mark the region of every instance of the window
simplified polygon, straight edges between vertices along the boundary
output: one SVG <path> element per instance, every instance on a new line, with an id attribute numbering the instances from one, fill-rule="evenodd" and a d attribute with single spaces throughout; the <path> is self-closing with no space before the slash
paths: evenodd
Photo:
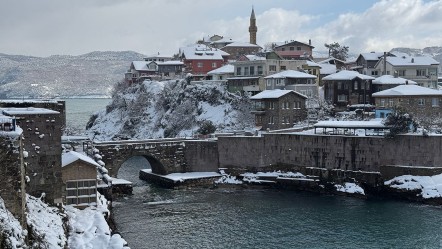
<path id="1" fill-rule="evenodd" d="M 439 99 L 437 98 L 432 98 L 432 107 L 439 107 Z"/>
<path id="2" fill-rule="evenodd" d="M 285 48 L 281 48 L 281 51 L 285 51 Z"/>
<path id="3" fill-rule="evenodd" d="M 394 107 L 394 101 L 395 100 L 391 99 L 389 101 L 389 107 Z"/>
<path id="4" fill-rule="evenodd" d="M 258 75 L 262 75 L 263 73 L 263 67 L 261 66 L 257 66 Z"/>
<path id="5" fill-rule="evenodd" d="M 294 108 L 292 109 L 300 109 L 301 108 L 301 104 L 300 101 L 295 101 L 294 104 Z"/>
<path id="6" fill-rule="evenodd" d="M 313 76 L 314 75 L 318 74 L 316 73 L 316 69 L 313 69 L 312 72 Z"/>
<path id="7" fill-rule="evenodd" d="M 276 65 L 269 65 L 269 71 L 276 71 Z"/>
<path id="8" fill-rule="evenodd" d="M 270 116 L 269 119 L 269 124 L 274 124 L 274 116 Z"/>
<path id="9" fill-rule="evenodd" d="M 217 67 L 217 63 L 215 62 L 212 63 L 212 68 L 216 68 Z"/>
<path id="10" fill-rule="evenodd" d="M 249 75 L 249 67 L 244 67 L 244 75 Z"/>
<path id="11" fill-rule="evenodd" d="M 406 70 L 398 70 L 397 73 L 398 71 L 398 76 L 405 76 L 406 72 Z"/>
<path id="12" fill-rule="evenodd" d="M 282 116 L 282 124 L 289 124 L 290 122 L 289 121 L 289 117 L 284 116 L 283 118 Z"/>
<path id="13" fill-rule="evenodd" d="M 345 95 L 338 95 L 338 102 L 347 102 L 347 96 Z"/>
<path id="14" fill-rule="evenodd" d="M 284 86 L 284 79 L 276 79 L 276 85 L 279 86 Z"/>
<path id="15" fill-rule="evenodd" d="M 425 100 L 421 98 L 419 99 L 418 100 L 418 105 L 421 106 L 425 105 Z"/>
<path id="16" fill-rule="evenodd" d="M 202 62 L 198 62 L 197 65 L 198 68 L 202 68 L 203 67 L 203 63 Z"/>
<path id="17" fill-rule="evenodd" d="M 416 72 L 416 76 L 426 76 L 426 69 L 417 69 Z"/>
<path id="18" fill-rule="evenodd" d="M 358 90 L 358 83 L 356 80 L 354 83 L 354 90 Z"/>
<path id="19" fill-rule="evenodd" d="M 236 72 L 237 75 L 241 75 L 241 67 L 237 67 Z"/>
<path id="20" fill-rule="evenodd" d="M 338 90 L 344 89 L 343 88 L 343 83 L 342 82 L 338 82 L 338 86 L 337 84 L 338 88 Z"/>
<path id="21" fill-rule="evenodd" d="M 96 203 L 96 180 L 90 179 L 85 180 L 73 181 L 66 181 L 66 204 L 68 205 L 87 204 Z"/>
<path id="22" fill-rule="evenodd" d="M 301 47 L 297 47 L 297 50 L 300 51 L 301 49 Z"/>
<path id="23" fill-rule="evenodd" d="M 371 75 L 376 76 L 378 75 L 378 71 L 376 70 L 375 70 L 371 72 Z"/>
<path id="24" fill-rule="evenodd" d="M 250 75 L 255 75 L 255 68 L 256 67 L 252 66 L 250 68 Z"/>
<path id="25" fill-rule="evenodd" d="M 273 102 L 269 102 L 269 109 L 274 109 L 275 107 L 275 103 Z"/>
<path id="26" fill-rule="evenodd" d="M 280 70 L 282 71 L 286 70 L 286 66 L 280 66 Z"/>
<path id="27" fill-rule="evenodd" d="M 380 99 L 380 106 L 383 107 L 385 106 L 385 99 Z"/>
<path id="28" fill-rule="evenodd" d="M 290 51 L 294 51 L 294 47 L 290 47 Z"/>
<path id="29" fill-rule="evenodd" d="M 282 109 L 289 109 L 290 107 L 289 106 L 289 102 L 285 101 L 284 103 L 283 101 Z"/>

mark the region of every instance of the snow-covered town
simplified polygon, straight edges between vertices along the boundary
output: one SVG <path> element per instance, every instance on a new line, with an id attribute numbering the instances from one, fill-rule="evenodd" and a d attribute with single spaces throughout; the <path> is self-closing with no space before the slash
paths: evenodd
<path id="1" fill-rule="evenodd" d="M 121 205 L 148 188 L 150 192 L 144 192 L 140 217 L 159 206 L 164 207 L 163 213 L 146 216 L 165 225 L 169 216 L 187 215 L 189 206 L 176 211 L 166 205 L 188 204 L 185 198 L 179 200 L 171 198 L 181 191 L 193 198 L 196 192 L 215 196 L 266 192 L 277 196 L 283 193 L 305 193 L 322 198 L 335 197 L 376 203 L 394 201 L 438 208 L 442 205 L 442 66 L 429 49 L 424 53 L 412 53 L 405 49 L 391 47 L 388 51 L 354 51 L 342 41 L 330 40 L 318 49 L 314 36 L 297 40 L 287 33 L 287 40 L 258 43 L 261 27 L 254 7 L 250 7 L 247 21 L 247 40 L 228 34 L 204 34 L 191 44 L 174 48 L 175 53 L 160 51 L 128 64 L 119 81 L 112 86 L 110 103 L 91 115 L 83 131 L 69 127 L 67 100 L 57 99 L 0 99 L 0 182 L 0 248 L 98 248 L 127 249 L 140 247 L 125 237 L 127 227 L 121 228 L 113 210 L 121 210 Z M 206 248 L 208 244 L 199 244 L 191 239 L 182 245 L 165 238 L 162 246 L 150 241 L 143 248 Z M 197 229 L 176 221 L 181 227 L 172 233 L 200 236 Z M 126 165 L 134 158 L 142 158 L 143 169 L 133 169 Z M 254 248 L 231 242 L 221 248 Z M 136 181 L 124 178 L 136 171 Z M 278 248 L 299 247 L 287 242 Z M 136 227 L 132 233 L 146 233 L 142 228 Z M 302 248 L 316 246 L 303 243 Z M 121 172 L 132 170 L 127 176 Z"/>

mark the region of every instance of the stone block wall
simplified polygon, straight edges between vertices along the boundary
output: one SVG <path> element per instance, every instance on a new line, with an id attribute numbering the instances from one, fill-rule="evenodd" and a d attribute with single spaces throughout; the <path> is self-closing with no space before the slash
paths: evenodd
<path id="1" fill-rule="evenodd" d="M 219 163 L 218 154 L 218 147 L 216 141 L 186 141 L 185 144 L 184 156 L 187 164 L 187 172 L 217 172 L 219 167 L 218 168 Z"/>
<path id="2" fill-rule="evenodd" d="M 62 133 L 63 119 L 61 114 L 21 114 L 17 118 L 17 123 L 23 130 L 24 144 L 24 150 L 28 152 L 28 157 L 25 159 L 26 173 L 30 180 L 27 184 L 27 192 L 36 197 L 40 197 L 44 192 L 45 200 L 49 203 L 54 204 L 62 202 L 62 191 L 63 185 L 61 167 L 61 137 Z"/>
<path id="3" fill-rule="evenodd" d="M 0 195 L 4 202 L 6 207 L 20 222 L 24 228 L 26 224 L 25 208 L 26 202 L 26 198 L 24 174 L 24 170 L 21 146 L 22 141 L 21 139 L 21 135 L 10 137 L 6 132 L 0 136 L 0 180 L 1 184 L 0 191 Z"/>
<path id="4" fill-rule="evenodd" d="M 318 135 L 283 134 L 266 134 L 261 137 L 218 137 L 219 161 L 220 167 L 233 168 L 263 169 L 271 166 L 286 167 L 313 167 L 331 169 L 337 169 L 358 171 L 379 172 L 382 165 L 398 165 L 432 167 L 442 167 L 442 136 L 432 136 L 428 137 L 405 135 L 390 139 L 379 137 L 322 136 Z"/>

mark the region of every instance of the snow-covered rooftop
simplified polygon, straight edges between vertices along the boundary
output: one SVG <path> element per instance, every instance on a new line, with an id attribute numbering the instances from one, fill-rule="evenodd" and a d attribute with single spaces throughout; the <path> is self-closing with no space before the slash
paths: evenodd
<path id="1" fill-rule="evenodd" d="M 251 61 L 262 60 L 266 60 L 266 58 L 261 56 L 253 55 L 246 55 L 247 58 Z"/>
<path id="2" fill-rule="evenodd" d="M 272 99 L 279 98 L 291 92 L 293 92 L 305 98 L 307 98 L 306 96 L 296 92 L 292 90 L 284 90 L 277 89 L 273 90 L 265 90 L 249 98 L 254 100 L 267 99 Z"/>
<path id="3" fill-rule="evenodd" d="M 310 67 L 321 67 L 321 65 L 317 63 L 310 61 L 306 61 L 306 65 Z"/>
<path id="4" fill-rule="evenodd" d="M 80 160 L 96 166 L 99 167 L 101 166 L 91 158 L 85 155 L 74 151 L 71 151 L 67 153 L 62 155 L 62 167 L 66 166 L 78 160 Z"/>
<path id="5" fill-rule="evenodd" d="M 181 61 L 177 60 L 169 60 L 171 61 L 159 62 L 155 62 L 159 65 L 183 65 L 185 64 Z"/>
<path id="6" fill-rule="evenodd" d="M 336 65 L 332 64 L 325 63 L 321 64 L 317 64 L 321 67 L 320 72 L 321 74 L 325 74 L 328 75 L 336 73 L 337 69 L 336 71 Z"/>
<path id="7" fill-rule="evenodd" d="M 356 78 L 359 78 L 363 80 L 374 80 L 375 78 L 373 77 L 361 74 L 356 71 L 353 71 L 343 70 L 341 71 L 327 76 L 322 79 L 325 80 L 352 80 Z"/>
<path id="8" fill-rule="evenodd" d="M 146 70 L 150 69 L 147 66 L 148 61 L 133 61 L 132 63 L 134 67 L 134 69 L 138 71 Z"/>
<path id="9" fill-rule="evenodd" d="M 383 56 L 383 52 L 372 52 L 368 53 L 361 53 L 360 56 L 362 56 L 365 60 L 369 61 L 367 60 L 375 61 L 379 60 L 379 58 Z"/>
<path id="10" fill-rule="evenodd" d="M 264 79 L 281 78 L 296 78 L 311 79 L 315 79 L 316 77 L 317 76 L 313 75 L 303 72 L 292 70 L 286 70 L 275 74 L 264 77 Z"/>
<path id="11" fill-rule="evenodd" d="M 52 110 L 43 108 L 25 107 L 24 108 L 14 107 L 11 107 L 7 108 L 1 108 L 3 114 L 11 116 L 17 115 L 42 114 L 59 114 L 59 112 L 57 111 Z"/>
<path id="12" fill-rule="evenodd" d="M 213 49 L 201 44 L 195 45 L 197 46 L 184 47 L 180 49 L 183 56 L 188 60 L 193 60 L 197 59 L 202 60 L 222 60 L 224 56 L 228 56 L 229 54 L 219 49 Z"/>
<path id="13" fill-rule="evenodd" d="M 427 95 L 434 96 L 442 96 L 442 91 L 428 88 L 419 86 L 417 85 L 401 85 L 396 87 L 378 92 L 372 94 L 373 97 L 397 96 L 429 96 Z"/>
<path id="14" fill-rule="evenodd" d="M 387 57 L 387 62 L 394 66 L 422 66 L 439 65 L 439 62 L 428 56 L 421 56 L 413 57 L 409 56 L 393 57 L 389 56 L 391 57 Z"/>
<path id="15" fill-rule="evenodd" d="M 234 73 L 234 66 L 230 64 L 229 64 L 208 72 L 207 74 L 210 75 L 225 74 Z"/>
<path id="16" fill-rule="evenodd" d="M 399 77 L 395 77 L 391 75 L 385 75 L 381 76 L 372 81 L 373 84 L 399 84 L 397 85 L 404 84 L 410 84 L 414 85 L 418 84 L 414 81 Z"/>
<path id="17" fill-rule="evenodd" d="M 260 48 L 260 46 L 255 44 L 253 44 L 246 42 L 235 42 L 231 43 L 225 46 L 226 47 L 255 47 Z"/>

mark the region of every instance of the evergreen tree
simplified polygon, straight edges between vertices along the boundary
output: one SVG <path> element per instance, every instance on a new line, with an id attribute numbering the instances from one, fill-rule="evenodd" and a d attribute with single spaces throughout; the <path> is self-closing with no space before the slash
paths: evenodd
<path id="1" fill-rule="evenodd" d="M 411 115 L 407 113 L 402 109 L 398 108 L 395 108 L 387 117 L 384 122 L 384 125 L 390 127 L 390 133 L 386 135 L 386 136 L 391 138 L 397 135 L 397 134 L 406 133 L 411 129 L 415 131 L 418 125 L 417 125 L 416 121 L 414 121 Z"/>
<path id="2" fill-rule="evenodd" d="M 349 47 L 347 46 L 341 46 L 338 42 L 334 42 L 334 43 L 324 45 L 329 51 L 329 57 L 331 56 L 337 59 L 344 61 L 347 59 L 348 55 L 348 51 Z"/>

